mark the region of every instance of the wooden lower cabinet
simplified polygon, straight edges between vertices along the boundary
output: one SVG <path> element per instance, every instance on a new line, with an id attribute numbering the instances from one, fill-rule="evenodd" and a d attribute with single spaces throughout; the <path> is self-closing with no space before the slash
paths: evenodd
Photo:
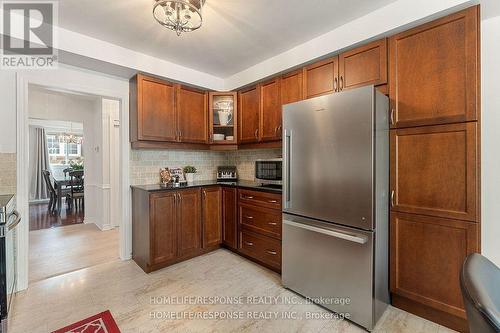
<path id="1" fill-rule="evenodd" d="M 260 234 L 245 230 L 240 233 L 240 247 L 239 251 L 247 256 L 257 260 L 259 262 L 264 264 L 269 267 L 279 271 L 281 270 L 281 241 L 270 237 L 264 236 Z"/>
<path id="2" fill-rule="evenodd" d="M 203 225 L 203 248 L 208 248 L 220 245 L 222 241 L 222 201 L 221 188 L 217 186 L 217 187 L 202 188 L 202 203 Z"/>
<path id="3" fill-rule="evenodd" d="M 238 252 L 249 258 L 278 272 L 281 272 L 281 248 L 282 226 L 281 199 L 281 194 L 250 190 L 246 189 L 238 189 L 238 219 L 239 237 Z"/>
<path id="4" fill-rule="evenodd" d="M 165 192 L 167 193 L 152 194 L 150 201 L 150 212 L 151 244 L 151 264 L 157 264 L 174 259 L 177 255 L 177 224 L 176 193 Z"/>
<path id="5" fill-rule="evenodd" d="M 223 223 L 222 228 L 222 243 L 226 246 L 232 249 L 236 249 L 238 245 L 238 231 L 237 227 L 238 223 L 237 200 L 237 188 L 232 188 L 222 187 L 222 219 Z"/>
<path id="6" fill-rule="evenodd" d="M 183 190 L 178 192 L 177 226 L 178 255 L 181 257 L 190 256 L 199 252 L 201 248 L 201 209 L 199 209 L 201 204 L 200 195 L 200 189 L 194 189 L 192 190 Z"/>
<path id="7" fill-rule="evenodd" d="M 466 318 L 459 282 L 459 278 L 462 265 L 466 256 L 479 250 L 479 227 L 477 223 L 411 214 L 391 212 L 390 268 L 391 274 L 390 288 L 394 296 L 395 305 L 403 304 L 404 309 L 434 321 L 438 313 L 442 313 L 441 317 L 444 321 L 438 321 L 449 326 L 454 325 L 454 329 L 460 329 Z"/>

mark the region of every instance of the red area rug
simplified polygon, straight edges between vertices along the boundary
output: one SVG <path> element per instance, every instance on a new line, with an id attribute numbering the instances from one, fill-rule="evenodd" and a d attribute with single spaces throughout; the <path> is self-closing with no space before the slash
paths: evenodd
<path id="1" fill-rule="evenodd" d="M 51 333 L 120 333 L 120 331 L 109 310 L 108 310 L 85 319 L 65 327 L 57 330 Z"/>

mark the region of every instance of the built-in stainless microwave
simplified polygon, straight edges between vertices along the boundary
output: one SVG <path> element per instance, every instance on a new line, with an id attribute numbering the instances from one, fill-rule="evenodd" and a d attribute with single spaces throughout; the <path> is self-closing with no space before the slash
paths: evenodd
<path id="1" fill-rule="evenodd" d="M 276 185 L 282 185 L 282 158 L 276 158 L 274 159 L 261 159 L 255 161 L 255 178 L 256 182 L 263 184 Z"/>

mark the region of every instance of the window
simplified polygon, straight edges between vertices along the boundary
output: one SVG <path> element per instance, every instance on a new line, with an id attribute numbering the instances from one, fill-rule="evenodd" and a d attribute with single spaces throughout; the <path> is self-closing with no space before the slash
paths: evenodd
<path id="1" fill-rule="evenodd" d="M 64 134 L 62 133 L 49 133 L 45 136 L 47 137 L 47 142 L 49 158 L 49 163 L 52 165 L 69 165 L 72 160 L 82 160 L 82 146 L 81 144 L 61 142 L 59 136 Z M 82 136 L 80 135 L 74 135 L 81 140 Z"/>
<path id="2" fill-rule="evenodd" d="M 47 141 L 49 157 L 51 155 L 59 155 L 60 153 L 60 143 L 59 143 L 56 135 L 54 134 L 50 134 L 52 135 L 47 135 Z"/>

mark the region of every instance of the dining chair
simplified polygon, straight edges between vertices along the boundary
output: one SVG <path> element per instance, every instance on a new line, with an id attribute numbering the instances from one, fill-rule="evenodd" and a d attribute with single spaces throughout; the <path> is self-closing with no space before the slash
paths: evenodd
<path id="1" fill-rule="evenodd" d="M 466 313 L 471 333 L 500 333 L 500 268 L 485 257 L 479 254 L 475 253 L 468 256 L 465 260 L 460 278 L 460 282 Z"/>
<path id="2" fill-rule="evenodd" d="M 84 175 L 83 170 L 73 170 L 69 172 L 70 180 L 70 192 L 67 196 L 68 202 L 71 208 L 74 206 L 76 210 L 84 208 Z"/>
<path id="3" fill-rule="evenodd" d="M 49 201 L 48 210 L 51 212 L 55 211 L 57 199 L 57 194 L 50 178 L 50 171 L 46 170 L 42 171 L 43 178 L 47 187 L 50 196 Z"/>

